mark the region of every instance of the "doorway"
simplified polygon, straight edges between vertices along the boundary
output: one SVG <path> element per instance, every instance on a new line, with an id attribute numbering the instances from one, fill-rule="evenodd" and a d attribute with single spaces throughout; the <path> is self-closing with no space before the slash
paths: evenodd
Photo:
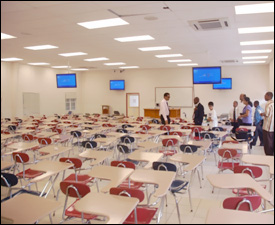
<path id="1" fill-rule="evenodd" d="M 23 93 L 23 115 L 25 116 L 36 115 L 40 115 L 40 97 L 39 93 Z"/>
<path id="2" fill-rule="evenodd" d="M 140 115 L 140 98 L 139 93 L 126 93 L 126 116 L 131 117 L 139 117 Z"/>

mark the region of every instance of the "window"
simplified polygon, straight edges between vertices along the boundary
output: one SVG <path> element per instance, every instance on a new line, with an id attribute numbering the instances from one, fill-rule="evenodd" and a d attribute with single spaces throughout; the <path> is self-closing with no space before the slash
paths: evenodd
<path id="1" fill-rule="evenodd" d="M 72 111 L 76 109 L 76 99 L 74 98 L 67 98 L 66 101 L 66 111 Z"/>

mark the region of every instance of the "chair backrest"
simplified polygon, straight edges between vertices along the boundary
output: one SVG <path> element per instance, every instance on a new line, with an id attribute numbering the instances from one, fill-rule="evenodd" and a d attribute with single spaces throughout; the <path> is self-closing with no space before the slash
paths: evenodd
<path id="1" fill-rule="evenodd" d="M 240 142 L 233 140 L 225 140 L 227 141 L 223 141 L 222 144 L 227 143 L 231 143 L 238 144 Z"/>
<path id="2" fill-rule="evenodd" d="M 17 185 L 18 181 L 18 177 L 17 179 L 16 175 L 8 173 L 2 173 L 1 171 L 1 186 L 7 187 L 11 187 Z"/>
<path id="3" fill-rule="evenodd" d="M 147 132 L 150 128 L 151 130 L 151 126 L 147 125 L 142 125 L 139 127 L 143 129 L 141 130 L 146 130 Z"/>
<path id="4" fill-rule="evenodd" d="M 180 127 L 182 128 L 180 129 L 191 129 L 191 127 L 189 126 L 184 125 Z"/>
<path id="5" fill-rule="evenodd" d="M 120 144 L 118 144 L 117 147 L 118 151 L 124 154 L 130 153 L 131 151 L 128 147 L 128 146 Z"/>
<path id="6" fill-rule="evenodd" d="M 63 193 L 67 196 L 73 197 L 76 198 L 81 198 L 83 197 L 90 192 L 90 187 L 87 185 L 83 183 L 80 183 L 72 181 L 63 181 L 61 182 L 60 183 L 60 188 Z"/>
<path id="7" fill-rule="evenodd" d="M 174 146 L 178 143 L 178 139 L 172 138 L 166 138 L 168 139 L 163 139 L 162 141 L 162 145 L 166 147 L 170 146 Z"/>
<path id="8" fill-rule="evenodd" d="M 176 172 L 177 170 L 176 165 L 175 165 L 171 163 L 165 162 L 156 161 L 154 162 L 153 163 L 152 168 L 155 170 L 170 171 Z"/>
<path id="9" fill-rule="evenodd" d="M 134 133 L 139 134 L 147 134 L 143 131 L 137 131 Z"/>
<path id="10" fill-rule="evenodd" d="M 135 142 L 135 138 L 130 136 L 124 136 L 120 138 L 121 142 L 124 143 L 129 144 Z"/>
<path id="11" fill-rule="evenodd" d="M 240 166 L 236 166 L 233 171 L 235 172 L 233 173 L 245 173 L 249 174 L 252 178 L 257 178 L 261 176 L 263 172 L 261 168 L 257 166 L 253 166 L 239 165 Z"/>
<path id="12" fill-rule="evenodd" d="M 116 132 L 124 133 L 128 133 L 129 132 L 125 129 L 117 129 Z"/>
<path id="13" fill-rule="evenodd" d="M 123 161 L 112 161 L 111 164 L 111 166 L 118 167 L 130 168 L 135 169 L 135 164 L 133 162 Z"/>
<path id="14" fill-rule="evenodd" d="M 212 133 L 208 132 L 204 133 L 202 133 L 200 134 L 203 139 L 212 139 L 216 138 L 216 135 Z"/>
<path id="15" fill-rule="evenodd" d="M 52 139 L 50 138 L 38 138 L 38 143 L 42 145 L 50 145 L 52 143 Z"/>
<path id="16" fill-rule="evenodd" d="M 82 147 L 87 148 L 92 148 L 90 149 L 95 148 L 97 147 L 97 142 L 93 141 L 82 141 Z"/>
<path id="17" fill-rule="evenodd" d="M 164 126 L 163 124 L 161 127 L 160 125 L 160 130 L 164 130 L 169 131 L 171 130 L 171 127 L 169 126 L 164 125 L 166 126 Z"/>
<path id="18" fill-rule="evenodd" d="M 161 123 L 156 119 L 152 119 L 152 123 L 159 124 Z"/>
<path id="19" fill-rule="evenodd" d="M 177 131 L 173 131 L 168 134 L 173 135 L 177 135 L 181 137 L 183 136 L 182 132 Z"/>
<path id="20" fill-rule="evenodd" d="M 194 153 L 198 150 L 198 146 L 192 145 L 191 145 L 184 144 L 180 145 L 180 150 L 184 153 Z"/>
<path id="21" fill-rule="evenodd" d="M 192 132 L 199 133 L 204 130 L 203 129 L 202 127 L 201 127 L 191 127 Z"/>
<path id="22" fill-rule="evenodd" d="M 17 127 L 15 126 L 17 125 L 9 125 L 8 128 L 10 131 L 15 131 Z"/>
<path id="23" fill-rule="evenodd" d="M 33 135 L 31 134 L 23 134 L 22 137 L 23 140 L 26 141 L 33 141 L 35 139 Z"/>
<path id="24" fill-rule="evenodd" d="M 258 209 L 261 204 L 261 197 L 258 195 L 250 195 L 248 196 L 242 196 L 232 197 L 226 198 L 223 202 L 223 208 L 228 209 L 238 210 L 249 211 L 253 211 L 257 209 Z"/>
<path id="25" fill-rule="evenodd" d="M 235 132 L 236 138 L 239 139 L 246 139 L 246 141 L 249 137 L 249 130 L 245 128 L 237 128 Z"/>
<path id="26" fill-rule="evenodd" d="M 94 138 L 106 138 L 106 135 L 102 134 L 96 134 L 95 133 Z"/>
<path id="27" fill-rule="evenodd" d="M 71 131 L 71 135 L 72 135 L 77 138 L 80 137 L 81 137 L 82 133 L 79 131 Z"/>
<path id="28" fill-rule="evenodd" d="M 68 169 L 72 169 L 81 168 L 82 164 L 82 161 L 81 160 L 77 158 L 63 157 L 58 160 L 61 162 L 73 163 L 75 165 L 71 167 Z"/>
<path id="29" fill-rule="evenodd" d="M 224 149 L 220 149 L 219 148 L 218 153 L 221 157 L 226 159 L 230 159 L 236 156 L 237 154 L 237 150 L 235 149 L 228 149 L 222 148 Z"/>
<path id="30" fill-rule="evenodd" d="M 224 131 L 224 128 L 220 127 L 212 127 L 212 130 L 215 131 Z"/>
<path id="31" fill-rule="evenodd" d="M 19 163 L 25 163 L 29 161 L 29 157 L 28 154 L 21 152 L 14 152 L 12 153 L 13 157 L 14 161 L 15 161 Z"/>
<path id="32" fill-rule="evenodd" d="M 144 200 L 144 194 L 142 190 L 130 188 L 126 188 L 114 187 L 115 188 L 111 188 L 109 192 L 111 193 L 109 194 L 116 195 L 125 196 L 138 198 L 140 203 L 141 202 Z"/>

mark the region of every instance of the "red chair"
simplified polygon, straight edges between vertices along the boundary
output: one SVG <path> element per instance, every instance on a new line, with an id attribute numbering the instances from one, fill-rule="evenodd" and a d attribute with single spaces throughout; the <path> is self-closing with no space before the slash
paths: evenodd
<path id="1" fill-rule="evenodd" d="M 80 218 L 82 219 L 82 223 L 84 223 L 84 219 L 89 221 L 90 220 L 94 219 L 98 216 L 91 214 L 89 214 L 77 211 L 74 206 L 77 201 L 86 195 L 90 192 L 90 187 L 85 184 L 72 181 L 64 181 L 60 182 L 60 188 L 62 192 L 66 195 L 63 211 L 62 215 L 62 219 L 61 223 L 70 219 L 75 218 Z M 76 198 L 78 199 L 75 201 L 67 208 L 67 204 L 68 200 L 69 197 Z M 66 218 L 64 217 L 67 216 Z"/>
<path id="2" fill-rule="evenodd" d="M 53 143 L 52 139 L 50 138 L 38 138 L 38 143 L 43 146 L 45 145 L 49 145 Z"/>
<path id="3" fill-rule="evenodd" d="M 191 129 L 191 127 L 189 126 L 183 125 L 183 127 L 182 125 L 180 129 Z"/>
<path id="4" fill-rule="evenodd" d="M 232 197 L 226 198 L 223 202 L 223 208 L 227 209 L 238 210 L 247 211 L 251 211 L 251 212 L 257 209 L 258 209 L 261 204 L 261 197 L 258 195 L 252 195 L 248 196 L 244 196 Z"/>
<path id="5" fill-rule="evenodd" d="M 227 169 L 234 171 L 234 168 L 237 166 L 239 166 L 239 162 L 235 162 L 236 159 L 239 159 L 236 157 L 238 153 L 236 149 L 220 149 L 219 148 L 218 153 L 221 158 L 221 159 L 218 163 L 219 173 Z"/>
<path id="6" fill-rule="evenodd" d="M 146 134 L 146 132 L 142 131 L 137 131 L 134 133 L 139 134 Z"/>
<path id="7" fill-rule="evenodd" d="M 160 130 L 164 130 L 168 132 L 171 130 L 171 127 L 166 125 L 162 125 L 161 127 L 160 125 Z"/>
<path id="8" fill-rule="evenodd" d="M 183 136 L 182 132 L 177 131 L 174 131 L 170 132 L 170 135 L 177 135 L 181 137 Z"/>
<path id="9" fill-rule="evenodd" d="M 142 130 L 146 131 L 147 133 L 149 129 L 150 131 L 151 127 L 152 126 L 146 125 L 142 125 L 139 127 L 143 129 Z"/>
<path id="10" fill-rule="evenodd" d="M 165 147 L 165 149 L 161 150 L 158 151 L 161 153 L 163 153 L 167 160 L 167 156 L 171 156 L 177 153 L 177 149 L 176 148 L 178 143 L 178 139 L 172 138 L 166 138 L 168 139 L 163 139 L 162 142 L 163 147 Z"/>
<path id="11" fill-rule="evenodd" d="M 203 128 L 201 127 L 191 127 L 192 131 L 192 136 L 193 140 L 202 140 L 203 138 L 203 136 L 202 138 L 200 134 L 203 130 Z"/>
<path id="12" fill-rule="evenodd" d="M 223 141 L 222 144 L 227 143 L 238 144 L 240 142 L 233 140 L 225 140 L 227 141 Z"/>
<path id="13" fill-rule="evenodd" d="M 155 208 L 146 206 L 137 206 L 136 208 L 137 224 L 149 224 L 153 218 L 156 213 L 158 209 L 159 208 Z M 140 203 L 141 202 L 144 200 L 144 194 L 141 190 L 130 188 L 111 188 L 110 190 L 110 194 L 131 197 L 138 198 Z M 124 222 L 124 224 L 135 224 L 135 211 L 134 209 Z"/>

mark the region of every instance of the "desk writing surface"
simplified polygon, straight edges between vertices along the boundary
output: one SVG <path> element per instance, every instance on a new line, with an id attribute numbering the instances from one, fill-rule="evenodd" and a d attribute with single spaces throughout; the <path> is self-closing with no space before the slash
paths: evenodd
<path id="1" fill-rule="evenodd" d="M 183 163 L 188 163 L 188 165 L 185 165 L 187 166 L 182 169 L 185 171 L 191 171 L 201 164 L 206 158 L 203 155 L 191 154 L 178 153 L 170 157 L 170 160 Z"/>
<path id="2" fill-rule="evenodd" d="M 274 156 L 262 155 L 246 155 L 248 154 L 244 155 L 243 156 L 241 160 L 246 163 L 249 163 L 257 165 L 262 165 L 269 166 L 271 176 L 272 175 L 274 175 Z"/>

